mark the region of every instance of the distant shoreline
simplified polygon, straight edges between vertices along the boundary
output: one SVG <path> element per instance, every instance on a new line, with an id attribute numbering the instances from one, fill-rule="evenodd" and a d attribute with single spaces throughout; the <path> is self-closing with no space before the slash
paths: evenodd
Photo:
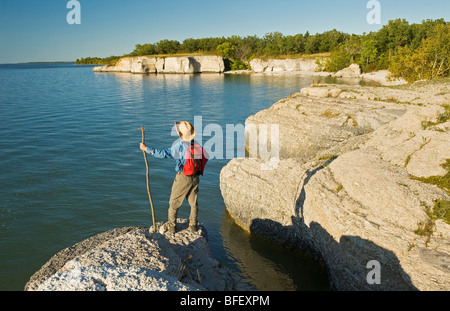
<path id="1" fill-rule="evenodd" d="M 77 63 L 74 61 L 41 61 L 39 62 L 29 62 L 13 63 L 8 63 L 11 64 L 41 64 L 58 63 Z"/>
<path id="2" fill-rule="evenodd" d="M 0 63 L 0 66 L 4 66 L 21 65 L 30 65 L 49 64 L 72 64 L 78 66 L 100 66 L 103 64 L 77 64 L 76 61 L 43 61 L 41 62 L 29 62 L 9 63 Z"/>

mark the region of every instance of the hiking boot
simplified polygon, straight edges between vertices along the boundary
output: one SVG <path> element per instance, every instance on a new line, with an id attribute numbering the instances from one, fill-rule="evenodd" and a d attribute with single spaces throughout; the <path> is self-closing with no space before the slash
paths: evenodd
<path id="1" fill-rule="evenodd" d="M 167 224 L 166 226 L 167 232 L 171 234 L 175 234 L 176 232 L 176 226 L 171 224 Z"/>
<path id="2" fill-rule="evenodd" d="M 198 231 L 197 225 L 189 225 L 189 231 L 194 233 Z"/>

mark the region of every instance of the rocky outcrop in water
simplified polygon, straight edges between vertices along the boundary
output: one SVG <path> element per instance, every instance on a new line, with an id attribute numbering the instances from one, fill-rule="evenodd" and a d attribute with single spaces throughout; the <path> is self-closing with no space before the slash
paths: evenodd
<path id="1" fill-rule="evenodd" d="M 249 72 L 263 74 L 285 74 L 311 76 L 326 76 L 340 78 L 363 79 L 376 82 L 382 85 L 390 86 L 395 85 L 402 85 L 408 83 L 403 79 L 392 79 L 389 71 L 385 70 L 381 70 L 367 73 L 363 73 L 359 64 L 352 64 L 348 67 L 336 72 L 330 72 L 322 71 L 323 58 L 314 57 L 312 58 L 282 59 L 271 59 L 265 60 L 256 58 L 249 62 L 250 68 Z"/>
<path id="2" fill-rule="evenodd" d="M 138 74 L 167 73 L 185 74 L 200 73 L 221 73 L 224 71 L 225 67 L 223 58 L 219 56 L 197 56 L 175 57 L 160 57 L 141 56 L 137 57 L 121 57 L 115 65 L 109 65 L 94 67 L 94 72 L 128 72 Z"/>
<path id="3" fill-rule="evenodd" d="M 339 71 L 334 74 L 334 76 L 339 77 L 358 78 L 360 78 L 362 73 L 362 70 L 359 64 L 351 64 L 350 66 Z"/>
<path id="4" fill-rule="evenodd" d="M 94 236 L 61 251 L 55 255 L 38 271 L 32 276 L 24 288 L 28 291 L 186 291 L 209 290 L 213 291 L 232 290 L 248 290 L 249 288 L 240 277 L 211 257 L 205 228 L 201 225 L 198 232 L 193 233 L 186 229 L 189 223 L 185 220 L 178 223 L 179 231 L 174 235 L 167 233 L 163 226 L 159 224 L 160 231 L 155 233 L 147 228 L 119 228 Z"/>
<path id="5" fill-rule="evenodd" d="M 250 154 L 251 158 L 231 160 L 220 172 L 221 190 L 228 211 L 238 224 L 249 231 L 288 246 L 309 250 L 311 254 L 324 261 L 328 270 L 332 288 L 339 290 L 450 290 L 450 225 L 440 219 L 432 221 L 428 213 L 438 199 L 450 200 L 448 192 L 434 185 L 419 181 L 417 177 L 442 176 L 448 174 L 442 165 L 450 156 L 450 122 L 438 122 L 446 111 L 444 105 L 450 101 L 450 83 L 440 83 L 417 83 L 411 86 L 394 88 L 333 85 L 315 85 L 276 103 L 270 108 L 248 118 L 245 125 L 279 124 L 280 160 L 276 169 L 268 170 L 261 169 L 265 160 L 259 159 L 257 154 Z M 373 281 L 371 273 L 378 263 L 379 281 Z M 257 142 L 264 145 L 272 140 Z M 423 230 L 429 224 L 429 231 Z"/>

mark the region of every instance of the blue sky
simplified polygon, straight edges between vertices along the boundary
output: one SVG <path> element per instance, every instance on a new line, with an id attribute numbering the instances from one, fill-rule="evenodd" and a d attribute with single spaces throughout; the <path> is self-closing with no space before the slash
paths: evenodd
<path id="1" fill-rule="evenodd" d="M 241 36 L 254 35 L 262 37 L 269 32 L 279 31 L 285 35 L 309 32 L 314 34 L 334 29 L 349 33 L 361 34 L 365 32 L 376 31 L 391 19 L 405 18 L 411 23 L 419 23 L 423 20 L 443 18 L 450 22 L 450 0 L 378 0 L 381 4 L 381 25 L 367 24 L 366 17 L 370 10 L 365 7 L 369 0 L 231 0 L 224 1 L 208 0 L 78 0 L 81 5 L 81 24 L 68 25 L 66 17 L 70 10 L 66 8 L 68 0 L 0 0 L 0 63 L 8 63 L 42 61 L 73 61 L 78 58 L 90 56 L 104 57 L 112 55 L 121 55 L 131 52 L 136 44 L 153 43 L 163 39 L 177 40 L 181 42 L 187 38 L 198 38 L 237 35 Z"/>

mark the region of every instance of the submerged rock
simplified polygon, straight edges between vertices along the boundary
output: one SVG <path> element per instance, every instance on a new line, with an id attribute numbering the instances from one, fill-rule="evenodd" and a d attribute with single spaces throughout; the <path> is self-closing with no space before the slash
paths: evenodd
<path id="1" fill-rule="evenodd" d="M 38 271 L 31 278 L 24 288 L 28 291 L 73 291 L 148 291 L 241 290 L 250 289 L 239 276 L 215 260 L 210 254 L 206 231 L 203 226 L 199 226 L 199 230 L 194 233 L 187 230 L 188 222 L 184 220 L 178 224 L 178 231 L 175 235 L 165 232 L 164 226 L 159 224 L 160 231 L 155 233 L 147 228 L 128 227 L 115 229 L 92 237 L 63 250 L 54 256 Z"/>

